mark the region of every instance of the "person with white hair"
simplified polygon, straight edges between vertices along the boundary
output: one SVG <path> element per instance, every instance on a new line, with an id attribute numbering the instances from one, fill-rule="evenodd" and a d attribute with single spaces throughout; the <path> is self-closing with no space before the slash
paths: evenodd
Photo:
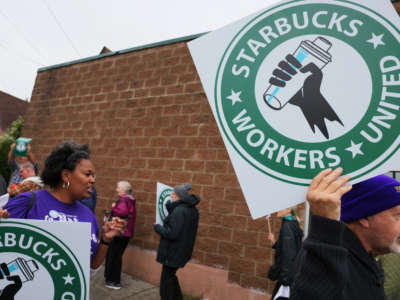
<path id="1" fill-rule="evenodd" d="M 43 182 L 39 176 L 32 176 L 26 178 L 21 182 L 17 184 L 14 184 L 7 189 L 7 193 L 1 196 L 0 197 L 0 208 L 5 206 L 8 202 L 11 199 L 23 193 L 31 191 L 32 192 L 45 188 Z"/>
<path id="2" fill-rule="evenodd" d="M 106 257 L 104 274 L 106 287 L 113 289 L 120 289 L 121 285 L 120 283 L 121 279 L 122 257 L 130 239 L 133 235 L 136 216 L 135 199 L 132 195 L 132 185 L 127 181 L 121 181 L 117 183 L 116 191 L 118 195 L 118 200 L 112 204 L 111 216 L 118 217 L 127 221 L 127 225 L 126 228 L 122 234 L 114 237 L 109 246 Z"/>
<path id="3" fill-rule="evenodd" d="M 32 152 L 30 144 L 28 144 L 27 149 L 27 154 L 26 156 L 22 156 L 16 155 L 14 153 L 15 143 L 11 145 L 10 150 L 8 156 L 8 165 L 12 172 L 8 188 L 14 184 L 17 184 L 23 181 L 23 179 L 24 179 L 30 176 L 25 177 L 21 174 L 21 166 L 26 164 L 24 163 L 29 163 L 33 166 L 34 174 L 32 176 L 38 175 L 39 172 L 38 165 L 35 160 L 35 158 Z"/>

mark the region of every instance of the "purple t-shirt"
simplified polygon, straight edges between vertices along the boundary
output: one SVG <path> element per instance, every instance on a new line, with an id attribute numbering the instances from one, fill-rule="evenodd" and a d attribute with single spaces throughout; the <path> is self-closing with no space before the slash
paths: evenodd
<path id="1" fill-rule="evenodd" d="M 45 190 L 36 191 L 36 199 L 32 207 L 28 213 L 27 219 L 45 220 L 51 222 L 87 222 L 91 223 L 91 260 L 98 249 L 99 226 L 96 218 L 90 209 L 78 201 L 73 204 L 67 204 L 58 200 L 47 191 Z M 31 192 L 23 193 L 11 199 L 4 208 L 7 209 L 10 214 L 10 218 L 24 218 L 31 198 Z"/>

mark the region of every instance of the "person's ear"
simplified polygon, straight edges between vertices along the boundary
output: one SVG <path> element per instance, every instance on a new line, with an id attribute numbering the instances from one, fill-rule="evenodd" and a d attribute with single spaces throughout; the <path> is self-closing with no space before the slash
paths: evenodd
<path id="1" fill-rule="evenodd" d="M 362 218 L 358 220 L 359 224 L 363 227 L 368 228 L 370 227 L 370 222 L 368 218 L 369 217 L 364 217 L 366 218 Z"/>
<path id="2" fill-rule="evenodd" d="M 69 170 L 64 170 L 66 169 L 62 170 L 61 174 L 61 178 L 63 183 L 65 182 L 69 182 L 70 181 L 71 173 Z"/>

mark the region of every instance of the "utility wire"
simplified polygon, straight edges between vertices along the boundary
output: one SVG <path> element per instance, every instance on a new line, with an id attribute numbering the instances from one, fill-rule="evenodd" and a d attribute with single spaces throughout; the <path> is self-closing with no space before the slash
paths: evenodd
<path id="1" fill-rule="evenodd" d="M 44 56 L 39 50 L 25 35 L 11 20 L 4 12 L 0 10 L 0 14 L 8 21 L 21 36 L 25 41 L 26 42 L 31 46 L 40 57 L 46 61 L 45 57 Z"/>
<path id="2" fill-rule="evenodd" d="M 45 4 L 50 13 L 53 17 L 55 21 L 68 40 L 71 46 L 75 51 L 78 55 L 79 59 L 81 57 L 80 53 L 74 45 L 72 41 L 69 37 L 65 30 L 63 28 L 61 24 L 58 20 L 56 16 L 49 5 L 48 4 L 46 0 L 43 0 L 43 1 Z"/>
<path id="3" fill-rule="evenodd" d="M 25 55 L 17 51 L 11 50 L 6 47 L 2 44 L 0 42 L 0 47 L 4 49 L 8 52 L 26 60 L 29 60 L 30 62 L 40 66 L 44 66 L 43 64 Z"/>

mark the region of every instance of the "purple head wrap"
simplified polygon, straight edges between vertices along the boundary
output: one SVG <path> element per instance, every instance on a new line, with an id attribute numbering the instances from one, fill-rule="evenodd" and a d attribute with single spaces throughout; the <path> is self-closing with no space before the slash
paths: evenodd
<path id="1" fill-rule="evenodd" d="M 354 183 L 352 190 L 342 196 L 341 201 L 341 220 L 346 222 L 355 220 L 370 216 L 391 208 L 400 204 L 400 192 L 394 187 L 400 186 L 400 182 L 386 175 L 380 175 L 355 184 Z"/>

